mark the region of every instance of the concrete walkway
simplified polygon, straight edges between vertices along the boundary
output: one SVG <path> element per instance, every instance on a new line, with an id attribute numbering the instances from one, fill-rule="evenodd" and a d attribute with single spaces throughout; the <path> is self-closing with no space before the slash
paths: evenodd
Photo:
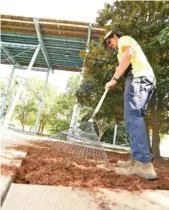
<path id="1" fill-rule="evenodd" d="M 92 210 L 99 209 L 98 205 L 94 202 L 94 198 L 86 191 L 70 187 L 61 187 L 33 185 L 12 184 L 7 196 L 3 205 L 2 210 L 9 210 L 14 209 L 13 206 L 17 210 L 48 210 L 46 209 L 53 210 Z"/>
<path id="2" fill-rule="evenodd" d="M 2 204 L 7 194 L 12 181 L 12 176 L 2 176 L 1 174 L 0 179 L 0 189 L 1 195 L 0 196 L 1 200 L 1 204 Z"/>
<path id="3" fill-rule="evenodd" d="M 87 190 L 73 187 L 53 186 L 32 185 L 18 184 L 11 183 L 12 179 L 11 177 L 6 177 L 0 176 L 1 186 L 1 197 L 4 201 L 2 206 L 2 210 L 66 210 L 152 210 L 169 210 L 169 191 L 144 191 L 141 193 L 134 193 L 126 191 L 111 191 L 107 189 L 92 189 L 92 191 Z M 1 145 L 1 149 L 4 150 L 6 146 L 10 146 L 13 144 L 26 144 L 26 140 L 35 140 L 39 139 L 43 140 L 52 140 L 52 139 L 44 137 L 41 138 L 37 136 L 31 136 L 8 131 L 4 133 L 0 133 Z M 4 157 L 10 157 L 20 155 L 18 156 L 24 157 L 25 154 L 19 154 L 14 151 L 10 152 L 5 152 Z M 2 159 L 1 162 L 6 161 Z"/>
<path id="4" fill-rule="evenodd" d="M 105 189 L 97 189 L 90 191 L 83 189 L 71 187 L 53 186 L 32 185 L 18 184 L 12 184 L 2 207 L 2 210 L 9 210 L 13 209 L 20 210 L 74 210 L 135 210 L 169 210 L 169 191 L 145 191 L 142 193 L 134 193 L 126 191 L 112 191 Z"/>
<path id="5" fill-rule="evenodd" d="M 48 137 L 43 137 L 34 135 L 30 135 L 22 133 L 18 133 L 14 131 L 7 129 L 9 130 L 3 130 L 1 127 L 0 129 L 0 137 L 1 145 L 1 149 L 3 149 L 8 146 L 11 146 L 15 144 L 27 144 L 26 140 L 27 141 L 36 140 L 56 140 Z"/>

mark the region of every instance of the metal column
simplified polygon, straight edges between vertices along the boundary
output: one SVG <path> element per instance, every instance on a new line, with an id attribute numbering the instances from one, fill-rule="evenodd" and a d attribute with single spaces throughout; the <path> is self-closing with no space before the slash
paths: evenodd
<path id="1" fill-rule="evenodd" d="M 46 48 L 45 44 L 44 44 L 42 36 L 40 27 L 38 18 L 34 18 L 33 20 L 35 27 L 35 28 L 37 35 L 38 40 L 41 45 L 41 48 L 45 59 L 49 69 L 52 69 L 51 61 L 50 61 Z"/>
<path id="2" fill-rule="evenodd" d="M 114 131 L 113 141 L 113 145 L 116 145 L 116 141 L 117 131 L 117 124 L 115 124 Z"/>
<path id="3" fill-rule="evenodd" d="M 68 140 L 69 140 L 71 135 L 72 135 L 74 131 L 77 127 L 79 114 L 80 110 L 79 112 L 79 107 L 77 103 L 77 100 L 76 100 L 74 105 L 73 110 L 72 118 L 70 124 L 69 133 L 67 139 Z M 89 24 L 88 31 L 87 43 L 86 52 L 86 56 L 89 52 L 89 45 L 91 36 L 92 26 L 93 25 Z M 79 85 L 80 85 L 80 84 L 82 80 L 84 69 L 84 68 L 83 66 L 81 73 Z M 85 59 L 84 60 L 85 62 Z"/>
<path id="4" fill-rule="evenodd" d="M 17 87 L 17 91 L 13 101 L 12 102 L 10 108 L 5 117 L 3 124 L 3 128 L 8 128 L 8 125 L 10 121 L 15 108 L 18 100 L 22 92 L 23 87 L 26 81 L 27 77 L 30 72 L 33 65 L 35 61 L 41 47 L 41 45 L 39 44 L 36 49 L 33 56 L 27 69 L 25 72 L 25 75 L 24 75 L 20 84 L 18 88 Z"/>
<path id="5" fill-rule="evenodd" d="M 3 100 L 1 109 L 0 110 L 0 119 L 2 119 L 4 110 L 5 109 L 6 101 L 7 94 L 8 94 L 12 79 L 14 74 L 15 68 L 13 65 L 12 69 L 8 82 L 8 83 L 5 93 Z"/>
<path id="6" fill-rule="evenodd" d="M 41 95 L 40 100 L 38 111 L 37 117 L 35 125 L 34 134 L 36 134 L 38 129 L 39 119 L 40 121 L 40 116 L 42 108 L 45 95 L 46 91 L 47 84 L 51 69 L 49 69 L 46 76 L 45 83 L 43 87 L 43 90 Z"/>
<path id="7" fill-rule="evenodd" d="M 74 127 L 75 129 L 76 117 L 78 111 L 78 107 L 79 108 L 77 103 L 75 103 L 73 108 L 73 112 L 72 117 L 70 124 L 69 133 L 67 139 L 68 141 L 70 138 L 70 136 L 74 134 L 74 129 L 75 131 Z"/>

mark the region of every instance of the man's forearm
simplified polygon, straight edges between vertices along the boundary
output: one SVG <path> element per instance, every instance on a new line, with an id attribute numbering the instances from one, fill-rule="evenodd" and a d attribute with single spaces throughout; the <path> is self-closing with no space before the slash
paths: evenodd
<path id="1" fill-rule="evenodd" d="M 131 54 L 130 56 L 129 50 L 127 50 L 124 55 L 120 62 L 118 68 L 117 66 L 116 71 L 113 77 L 116 77 L 114 78 L 119 79 L 124 73 L 130 64 L 131 60 Z"/>

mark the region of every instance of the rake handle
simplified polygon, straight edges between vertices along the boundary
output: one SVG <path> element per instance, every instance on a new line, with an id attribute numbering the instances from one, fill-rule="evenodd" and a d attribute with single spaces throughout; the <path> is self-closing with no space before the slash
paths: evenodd
<path id="1" fill-rule="evenodd" d="M 106 89 L 104 92 L 104 93 L 101 98 L 93 114 L 91 119 L 93 119 L 96 115 L 100 109 L 105 98 L 107 94 L 109 89 Z"/>

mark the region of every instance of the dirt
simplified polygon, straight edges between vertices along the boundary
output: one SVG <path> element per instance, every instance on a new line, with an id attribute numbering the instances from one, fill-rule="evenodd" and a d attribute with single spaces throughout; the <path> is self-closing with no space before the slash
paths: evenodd
<path id="1" fill-rule="evenodd" d="M 17 170 L 17 167 L 12 165 L 8 166 L 10 165 L 6 165 L 5 164 L 1 165 L 1 174 L 5 175 L 3 176 L 9 176 L 7 175 L 12 176 L 16 173 Z"/>
<path id="2" fill-rule="evenodd" d="M 34 184 L 45 185 L 56 185 L 69 186 L 89 188 L 93 187 L 97 187 L 113 189 L 123 189 L 131 191 L 135 191 L 136 190 L 141 191 L 144 189 L 154 189 L 169 190 L 169 162 L 161 159 L 157 160 L 154 160 L 154 164 L 156 171 L 158 175 L 158 179 L 153 181 L 148 181 L 136 176 L 121 176 L 116 174 L 112 171 L 107 170 L 105 163 L 101 161 L 101 156 L 98 155 L 98 150 L 92 149 L 94 155 L 91 158 L 90 155 L 85 154 L 84 157 L 78 154 L 84 154 L 83 150 L 84 146 L 74 148 L 72 144 L 72 151 L 68 148 L 63 150 L 63 145 L 69 147 L 69 144 L 65 144 L 61 143 L 57 144 L 52 141 L 42 142 L 37 141 L 25 146 L 16 145 L 14 148 L 21 151 L 28 151 L 27 156 L 23 159 L 22 164 L 20 168 L 14 168 L 15 174 L 14 183 Z M 129 158 L 129 154 L 122 154 L 114 152 L 106 152 L 108 158 L 111 166 L 113 167 L 119 159 L 127 160 Z M 6 175 L 8 170 L 13 169 L 6 166 L 2 166 L 2 174 L 4 173 Z M 77 154 L 77 149 L 79 152 Z"/>

